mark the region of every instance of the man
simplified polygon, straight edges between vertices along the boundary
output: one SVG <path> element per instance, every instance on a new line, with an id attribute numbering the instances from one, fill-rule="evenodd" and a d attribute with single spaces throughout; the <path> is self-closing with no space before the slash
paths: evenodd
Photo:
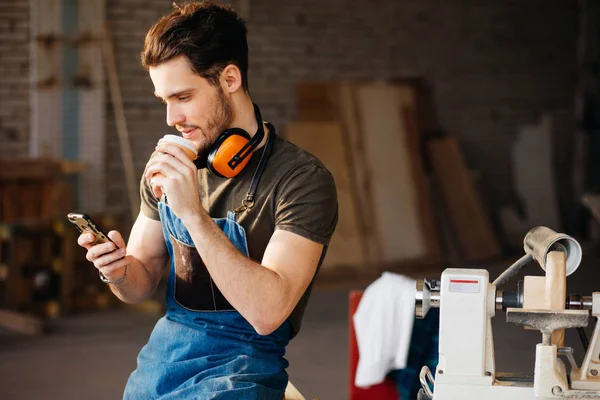
<path id="1" fill-rule="evenodd" d="M 200 154 L 194 164 L 177 145 L 160 142 L 147 164 L 141 183 L 141 211 L 133 226 L 127 246 L 119 232 L 111 231 L 108 236 L 116 243 L 94 244 L 91 235 L 82 233 L 77 242 L 88 250 L 87 259 L 93 263 L 116 296 L 125 302 L 141 302 L 153 294 L 161 277 L 163 267 L 171 260 L 166 300 L 168 312 L 157 323 L 145 347 L 140 351 L 137 368 L 129 378 L 124 395 L 125 399 L 209 399 L 281 399 L 287 383 L 285 348 L 291 338 L 297 334 L 313 281 L 337 222 L 337 200 L 334 182 L 330 174 L 318 160 L 277 135 L 272 125 L 262 122 L 258 108 L 253 105 L 248 89 L 248 51 L 245 24 L 229 7 L 210 3 L 193 3 L 176 8 L 156 23 L 147 34 L 141 57 L 154 85 L 155 94 L 166 106 L 167 124 L 178 129 L 183 137 L 193 142 Z M 219 153 L 215 150 L 230 133 L 229 128 L 243 136 L 242 129 L 251 137 L 264 137 L 249 156 L 247 165 L 230 180 L 195 165 L 204 162 L 214 166 Z"/>

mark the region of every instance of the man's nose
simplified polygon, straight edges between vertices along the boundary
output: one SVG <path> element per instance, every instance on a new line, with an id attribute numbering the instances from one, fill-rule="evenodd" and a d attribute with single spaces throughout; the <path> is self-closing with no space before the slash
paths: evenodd
<path id="1" fill-rule="evenodd" d="M 181 124 L 183 123 L 185 119 L 183 114 L 179 108 L 173 105 L 167 104 L 166 120 L 167 124 L 167 125 L 172 127 L 176 125 Z"/>

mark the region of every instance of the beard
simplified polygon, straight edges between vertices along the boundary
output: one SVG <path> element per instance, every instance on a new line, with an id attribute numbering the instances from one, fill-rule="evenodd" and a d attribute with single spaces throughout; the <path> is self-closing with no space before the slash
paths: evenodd
<path id="1" fill-rule="evenodd" d="M 198 156 L 194 162 L 198 169 L 207 168 L 207 160 L 210 152 L 214 144 L 222 133 L 229 128 L 233 119 L 233 111 L 230 101 L 226 98 L 222 88 L 218 85 L 217 90 L 216 109 L 215 116 L 208 121 L 206 130 L 208 138 L 212 136 L 213 140 L 207 142 L 203 147 L 198 150 Z"/>

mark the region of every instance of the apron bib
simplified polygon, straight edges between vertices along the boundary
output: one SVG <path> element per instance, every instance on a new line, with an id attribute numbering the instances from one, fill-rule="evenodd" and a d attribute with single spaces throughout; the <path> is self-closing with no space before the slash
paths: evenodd
<path id="1" fill-rule="evenodd" d="M 288 380 L 286 370 L 288 363 L 284 356 L 291 332 L 291 326 L 288 320 L 271 335 L 261 336 L 252 327 L 229 303 L 212 280 L 183 223 L 171 210 L 166 202 L 160 201 L 159 213 L 163 228 L 163 233 L 171 262 L 166 298 L 167 312 L 157 323 L 147 343 L 140 351 L 137 368 L 131 375 L 125 388 L 124 399 L 130 400 L 155 399 L 169 400 L 182 399 L 216 399 L 223 400 L 266 399 L 281 400 Z M 226 218 L 213 219 L 241 253 L 248 257 L 248 250 L 245 230 L 236 220 L 236 214 L 230 211 Z"/>

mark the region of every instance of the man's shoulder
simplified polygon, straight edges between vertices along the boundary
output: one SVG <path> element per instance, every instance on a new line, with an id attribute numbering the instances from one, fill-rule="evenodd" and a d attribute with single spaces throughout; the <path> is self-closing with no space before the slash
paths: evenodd
<path id="1" fill-rule="evenodd" d="M 320 244 L 327 245 L 334 230 L 337 222 L 337 193 L 333 176 L 318 158 L 285 139 L 280 139 L 278 143 L 278 151 L 273 160 L 273 192 L 276 200 L 275 213 L 275 224 L 278 229 L 290 231 Z"/>
<path id="2" fill-rule="evenodd" d="M 280 136 L 276 136 L 272 154 L 269 161 L 269 167 L 279 172 L 281 176 L 304 170 L 322 170 L 329 174 L 329 172 L 325 165 L 315 156 L 291 142 Z"/>

